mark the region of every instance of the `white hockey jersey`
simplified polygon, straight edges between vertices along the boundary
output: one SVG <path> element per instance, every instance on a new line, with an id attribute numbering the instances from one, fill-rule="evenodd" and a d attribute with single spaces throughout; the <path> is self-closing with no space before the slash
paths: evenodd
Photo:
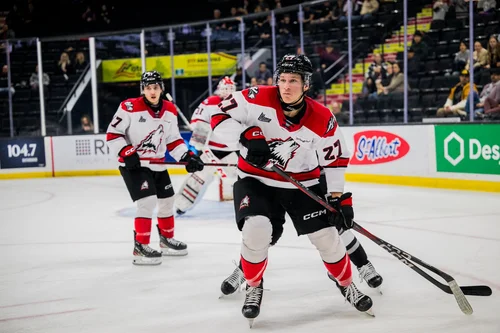
<path id="1" fill-rule="evenodd" d="M 225 131 L 219 131 L 216 133 L 213 132 L 209 134 L 207 145 L 212 150 L 231 151 L 235 151 L 239 150 L 239 133 L 241 133 L 243 129 L 241 125 L 236 123 L 235 126 L 225 128 Z M 215 114 L 220 112 L 219 105 L 222 101 L 221 97 L 215 95 L 209 97 L 202 102 L 194 112 L 191 119 L 191 124 L 194 128 L 193 135 L 197 135 L 197 126 L 201 126 L 210 128 L 211 117 Z M 237 136 L 238 140 L 231 140 Z M 203 133 L 203 130 L 199 131 Z"/>
<path id="2" fill-rule="evenodd" d="M 150 161 L 164 161 L 167 149 L 172 157 L 178 162 L 188 149 L 179 131 L 177 117 L 177 112 L 175 106 L 170 102 L 164 100 L 162 108 L 157 114 L 147 105 L 142 97 L 126 99 L 121 103 L 110 124 L 107 130 L 107 135 L 106 139 L 111 151 L 117 156 L 122 148 L 130 144 L 135 147 L 140 157 L 142 166 L 147 167 L 154 171 L 162 171 L 166 169 L 167 165 L 156 165 L 147 163 Z M 120 156 L 117 161 L 123 166 L 123 161 Z"/>
<path id="3" fill-rule="evenodd" d="M 335 117 L 328 108 L 308 97 L 305 98 L 306 106 L 305 113 L 300 120 L 299 124 L 294 124 L 287 120 L 282 109 L 278 94 L 278 86 L 258 86 L 234 93 L 219 104 L 221 113 L 213 115 L 211 124 L 214 133 L 224 133 L 226 127 L 231 127 L 238 123 L 242 124 L 245 128 L 252 126 L 260 127 L 271 150 L 271 161 L 306 186 L 317 184 L 320 174 L 320 166 L 324 169 L 329 192 L 344 192 L 344 174 L 349 161 L 349 154 L 343 136 L 338 127 Z M 293 185 L 274 172 L 254 167 L 245 160 L 247 149 L 242 146 L 238 163 L 238 177 L 253 177 L 270 186 L 285 188 L 295 188 Z"/>

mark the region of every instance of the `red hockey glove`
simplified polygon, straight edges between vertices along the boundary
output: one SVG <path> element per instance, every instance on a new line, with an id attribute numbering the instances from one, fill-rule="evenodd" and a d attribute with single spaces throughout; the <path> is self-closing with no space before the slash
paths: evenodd
<path id="1" fill-rule="evenodd" d="M 204 168 L 204 164 L 200 157 L 193 152 L 189 150 L 181 157 L 180 162 L 187 162 L 186 166 L 185 167 L 187 172 L 189 173 L 193 173 L 198 171 L 202 171 Z"/>
<path id="2" fill-rule="evenodd" d="M 330 223 L 331 223 L 339 229 L 351 229 L 353 226 L 353 222 L 354 214 L 352 204 L 352 193 L 347 192 L 338 197 L 333 197 L 329 196 L 327 199 L 328 204 L 330 204 L 339 213 L 332 213 L 329 218 Z"/>
<path id="3" fill-rule="evenodd" d="M 138 169 L 141 167 L 139 155 L 137 153 L 135 149 L 132 145 L 128 145 L 121 149 L 118 155 L 124 160 L 125 166 L 127 169 L 131 170 Z"/>
<path id="4" fill-rule="evenodd" d="M 265 166 L 271 156 L 271 151 L 260 128 L 256 126 L 253 126 L 246 129 L 240 136 L 240 141 L 242 145 L 246 147 L 248 151 L 246 156 L 246 160 L 251 163 L 259 167 Z"/>

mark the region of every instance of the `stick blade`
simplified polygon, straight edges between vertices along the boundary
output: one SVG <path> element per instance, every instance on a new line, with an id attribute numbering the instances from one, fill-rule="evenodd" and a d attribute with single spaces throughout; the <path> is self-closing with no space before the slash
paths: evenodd
<path id="1" fill-rule="evenodd" d="M 453 280 L 448 282 L 448 283 L 453 294 L 457 302 L 459 307 L 463 313 L 467 315 L 472 315 L 473 311 L 472 307 L 465 296 L 463 292 L 455 280 Z"/>
<path id="2" fill-rule="evenodd" d="M 488 286 L 482 285 L 478 285 L 476 286 L 462 286 L 460 287 L 464 294 L 464 295 L 479 296 L 491 296 L 492 294 L 492 289 Z"/>

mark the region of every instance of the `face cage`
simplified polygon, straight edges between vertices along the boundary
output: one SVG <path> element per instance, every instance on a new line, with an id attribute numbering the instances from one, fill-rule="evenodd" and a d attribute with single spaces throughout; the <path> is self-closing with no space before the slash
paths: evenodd
<path id="1" fill-rule="evenodd" d="M 235 85 L 223 85 L 219 87 L 218 88 L 215 93 L 217 95 L 223 99 L 237 91 Z"/>
<path id="2" fill-rule="evenodd" d="M 154 84 L 159 84 L 162 91 L 163 93 L 165 90 L 163 81 L 160 82 L 153 82 L 146 84 L 141 83 L 140 86 L 140 94 L 143 95 L 144 95 L 144 88 L 149 85 Z"/>

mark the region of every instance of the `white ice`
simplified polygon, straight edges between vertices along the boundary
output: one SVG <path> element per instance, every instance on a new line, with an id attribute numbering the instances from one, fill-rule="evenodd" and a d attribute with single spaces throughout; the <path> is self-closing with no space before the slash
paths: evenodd
<path id="1" fill-rule="evenodd" d="M 285 232 L 278 245 L 270 249 L 268 268 L 265 275 L 265 292 L 261 312 L 251 330 L 241 312 L 244 293 L 218 300 L 221 282 L 232 270 L 239 255 L 240 235 L 233 220 L 233 203 L 203 200 L 198 208 L 176 220 L 176 237 L 189 245 L 189 255 L 185 257 L 166 257 L 161 266 L 141 267 L 132 265 L 134 206 L 120 177 L 77 177 L 27 180 L 4 180 L 0 184 L 0 332 L 88 333 L 159 332 L 201 332 L 205 333 L 270 332 L 343 333 L 410 332 L 421 333 L 450 332 L 500 333 L 500 194 L 430 189 L 350 183 L 346 189 L 353 192 L 357 221 L 378 236 L 452 275 L 462 285 L 488 285 L 494 290 L 491 297 L 467 297 L 475 311 L 471 317 L 462 314 L 452 296 L 441 291 L 366 238 L 358 236 L 373 263 L 384 278 L 382 296 L 354 277 L 358 287 L 373 298 L 375 319 L 360 313 L 346 303 L 335 286 L 329 279 L 317 252 L 305 237 L 297 237 L 289 220 L 285 226 Z M 175 188 L 180 185 L 183 176 L 173 176 Z M 158 234 L 152 232 L 152 245 L 157 248 Z"/>

